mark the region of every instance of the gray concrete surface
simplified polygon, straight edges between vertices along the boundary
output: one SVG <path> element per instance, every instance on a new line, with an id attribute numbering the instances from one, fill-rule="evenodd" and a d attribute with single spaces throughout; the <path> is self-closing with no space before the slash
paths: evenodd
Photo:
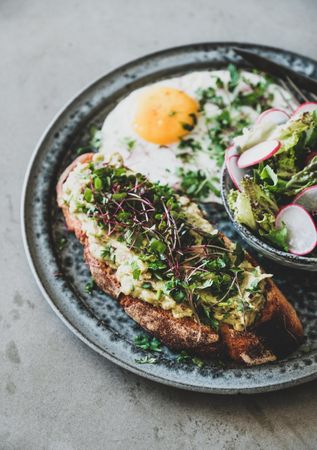
<path id="1" fill-rule="evenodd" d="M 19 211 L 21 185 L 28 161 L 39 136 L 55 114 L 69 98 L 97 77 L 127 61 L 158 49 L 187 43 L 212 40 L 241 40 L 280 46 L 317 58 L 316 20 L 317 0 L 241 0 L 194 0 L 127 1 L 121 0 L 0 0 L 0 100 L 1 202 L 0 225 L 1 230 L 0 289 L 0 450 L 34 450 L 165 449 L 202 449 L 213 448 L 236 449 L 252 448 L 297 449 L 316 448 L 317 381 L 288 391 L 264 395 L 231 397 L 209 396 L 179 391 L 146 381 L 115 366 L 90 350 L 69 332 L 46 304 L 33 280 L 25 258 L 20 236 Z"/>

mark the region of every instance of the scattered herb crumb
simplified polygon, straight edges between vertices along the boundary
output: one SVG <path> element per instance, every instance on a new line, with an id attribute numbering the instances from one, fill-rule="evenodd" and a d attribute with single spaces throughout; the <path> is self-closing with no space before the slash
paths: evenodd
<path id="1" fill-rule="evenodd" d="M 88 143 L 86 140 L 86 145 L 80 146 L 80 147 L 76 149 L 76 156 L 79 156 L 85 153 L 96 152 L 100 149 L 102 141 L 102 134 L 100 129 L 94 124 L 89 128 L 89 136 Z"/>
<path id="2" fill-rule="evenodd" d="M 131 138 L 127 137 L 123 139 L 124 145 L 126 145 L 128 151 L 132 151 L 134 148 L 136 144 L 136 140 L 135 140 Z"/>
<path id="3" fill-rule="evenodd" d="M 204 361 L 197 357 L 193 357 L 195 358 L 192 358 L 192 363 L 196 365 L 197 367 L 202 368 L 203 368 L 205 364 Z"/>
<path id="4" fill-rule="evenodd" d="M 156 364 L 158 360 L 156 357 L 148 356 L 146 356 L 139 359 L 135 359 L 135 362 L 138 364 Z"/>
<path id="5" fill-rule="evenodd" d="M 176 358 L 176 362 L 179 363 L 191 363 L 199 367 L 199 368 L 203 368 L 205 364 L 204 361 L 197 357 L 193 357 L 190 355 L 185 351 L 181 351 L 177 356 Z"/>
<path id="6" fill-rule="evenodd" d="M 63 250 L 63 249 L 65 246 L 67 242 L 67 239 L 64 237 L 60 237 L 57 241 L 57 246 L 59 251 Z"/>
<path id="7" fill-rule="evenodd" d="M 134 338 L 134 343 L 137 347 L 142 349 L 143 350 L 147 350 L 151 351 L 160 352 L 162 351 L 161 344 L 161 343 L 158 339 L 154 338 L 150 339 L 145 335 L 139 335 Z"/>
<path id="8" fill-rule="evenodd" d="M 92 292 L 95 286 L 95 283 L 93 279 L 91 280 L 90 281 L 86 283 L 85 288 L 86 289 L 84 289 L 86 293 L 91 294 L 92 294 Z"/>
<path id="9" fill-rule="evenodd" d="M 90 151 L 90 147 L 79 147 L 76 151 L 76 156 L 79 156 Z"/>
<path id="10" fill-rule="evenodd" d="M 176 361 L 178 363 L 188 362 L 190 359 L 191 358 L 189 354 L 185 351 L 181 351 L 177 356 Z"/>
<path id="11" fill-rule="evenodd" d="M 90 128 L 89 132 L 90 136 L 89 146 L 93 149 L 92 150 L 98 151 L 100 149 L 101 145 L 102 135 L 101 131 L 97 126 L 93 124 Z"/>
<path id="12" fill-rule="evenodd" d="M 239 82 L 240 76 L 239 70 L 237 68 L 234 64 L 230 64 L 228 65 L 228 69 L 230 76 L 230 80 L 228 86 L 229 91 L 232 92 L 237 86 Z"/>

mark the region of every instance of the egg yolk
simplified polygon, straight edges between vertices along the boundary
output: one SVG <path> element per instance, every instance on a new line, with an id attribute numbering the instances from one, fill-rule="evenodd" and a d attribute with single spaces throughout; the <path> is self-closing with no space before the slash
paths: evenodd
<path id="1" fill-rule="evenodd" d="M 165 87 L 160 87 L 153 90 L 150 90 L 141 97 L 138 107 L 134 122 L 134 129 L 141 138 L 149 142 L 161 145 L 166 145 L 178 141 L 192 130 L 197 123 L 198 105 L 196 101 L 184 92 L 173 88 Z"/>

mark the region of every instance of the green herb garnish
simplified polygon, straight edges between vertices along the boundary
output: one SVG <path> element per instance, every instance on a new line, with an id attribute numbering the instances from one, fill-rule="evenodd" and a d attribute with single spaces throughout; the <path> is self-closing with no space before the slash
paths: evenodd
<path id="1" fill-rule="evenodd" d="M 230 64 L 228 65 L 228 69 L 230 76 L 230 80 L 228 86 L 229 91 L 232 92 L 237 86 L 239 82 L 240 78 L 240 74 L 237 68 L 234 64 Z"/>
<path id="2" fill-rule="evenodd" d="M 186 351 L 182 351 L 177 355 L 176 360 L 176 362 L 179 363 L 187 363 L 192 362 L 192 363 L 200 368 L 204 367 L 205 364 L 204 361 L 197 357 L 193 357 L 189 355 Z"/>
<path id="3" fill-rule="evenodd" d="M 164 254 L 164 253 L 166 250 L 166 244 L 163 242 L 157 239 L 152 239 L 150 242 L 150 249 L 155 253 L 160 254 Z"/>
<path id="4" fill-rule="evenodd" d="M 157 358 L 150 356 L 147 355 L 139 359 L 135 359 L 135 362 L 138 364 L 156 364 L 158 360 Z"/>
<path id="5" fill-rule="evenodd" d="M 190 360 L 191 356 L 185 351 L 181 351 L 177 356 L 176 361 L 178 363 L 188 362 Z"/>
<path id="6" fill-rule="evenodd" d="M 92 125 L 89 132 L 90 136 L 89 146 L 90 146 L 92 150 L 97 151 L 100 149 L 101 145 L 102 134 L 100 129 L 95 125 Z"/>
<path id="7" fill-rule="evenodd" d="M 96 177 L 94 180 L 94 188 L 99 191 L 100 190 L 101 190 L 103 186 L 102 181 L 100 177 Z"/>
<path id="8" fill-rule="evenodd" d="M 141 271 L 137 263 L 138 262 L 133 261 L 131 265 L 132 271 L 133 279 L 138 280 L 139 280 L 141 272 Z"/>
<path id="9" fill-rule="evenodd" d="M 181 178 L 181 189 L 185 194 L 194 199 L 203 199 L 209 196 L 210 193 L 214 193 L 218 198 L 220 195 L 220 191 L 215 186 L 214 182 L 216 181 L 214 178 L 210 179 L 200 170 L 194 171 L 191 170 L 187 171 L 180 167 L 177 173 Z"/>
<path id="10" fill-rule="evenodd" d="M 137 347 L 143 349 L 141 350 L 146 350 L 158 352 L 161 352 L 162 350 L 160 341 L 158 339 L 154 338 L 149 339 L 146 335 L 139 335 L 134 338 L 134 343 Z"/>
<path id="11" fill-rule="evenodd" d="M 195 358 L 192 358 L 193 365 L 194 363 L 197 367 L 202 368 L 203 368 L 205 364 L 204 361 L 197 357 L 193 357 Z"/>
<path id="12" fill-rule="evenodd" d="M 128 137 L 125 137 L 123 141 L 126 146 L 128 151 L 132 151 L 135 147 L 136 143 L 136 140 Z"/>
<path id="13" fill-rule="evenodd" d="M 93 199 L 93 194 L 91 189 L 90 188 L 86 188 L 84 192 L 84 198 L 89 204 Z"/>
<path id="14" fill-rule="evenodd" d="M 59 251 L 63 250 L 63 249 L 65 246 L 67 242 L 67 239 L 64 237 L 60 237 L 57 241 L 57 246 Z"/>
<path id="15" fill-rule="evenodd" d="M 91 294 L 92 294 L 92 292 L 95 286 L 95 283 L 93 279 L 91 281 L 87 282 L 84 289 L 86 293 Z"/>

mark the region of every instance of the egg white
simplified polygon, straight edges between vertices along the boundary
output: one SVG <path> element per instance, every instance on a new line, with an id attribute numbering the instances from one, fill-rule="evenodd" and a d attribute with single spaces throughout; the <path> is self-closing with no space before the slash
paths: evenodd
<path id="1" fill-rule="evenodd" d="M 178 77 L 163 80 L 140 88 L 132 92 L 120 102 L 107 116 L 102 127 L 102 151 L 107 159 L 115 152 L 120 153 L 128 167 L 147 176 L 152 181 L 166 183 L 174 187 L 178 187 L 181 180 L 176 171 L 181 167 L 185 170 L 202 170 L 209 177 L 219 177 L 220 170 L 215 161 L 208 150 L 210 140 L 207 134 L 207 126 L 204 114 L 199 114 L 197 124 L 193 130 L 182 139 L 192 138 L 200 143 L 202 150 L 195 152 L 188 162 L 184 162 L 179 156 L 184 150 L 179 149 L 179 141 L 167 146 L 161 146 L 143 140 L 135 131 L 133 125 L 140 97 L 145 91 L 160 87 L 171 87 L 182 91 L 193 98 L 198 99 L 197 90 L 213 87 L 226 103 L 230 102 L 237 91 L 249 89 L 248 84 L 244 82 L 243 78 L 255 83 L 261 80 L 261 76 L 253 73 L 243 72 L 238 85 L 233 94 L 226 90 L 216 87 L 216 79 L 220 78 L 226 85 L 229 81 L 230 77 L 228 70 L 220 70 L 218 71 L 197 71 Z M 289 94 L 279 86 L 272 84 L 267 89 L 274 95 L 273 106 L 279 108 L 287 110 L 292 101 Z M 244 106 L 240 110 L 253 121 L 259 113 L 249 106 Z M 205 110 L 206 116 L 211 117 L 220 113 L 217 105 L 207 104 Z M 213 193 L 205 200 L 212 201 L 220 201 Z M 238 110 L 232 110 L 230 115 L 241 114 Z M 133 142 L 132 150 L 129 146 Z"/>

